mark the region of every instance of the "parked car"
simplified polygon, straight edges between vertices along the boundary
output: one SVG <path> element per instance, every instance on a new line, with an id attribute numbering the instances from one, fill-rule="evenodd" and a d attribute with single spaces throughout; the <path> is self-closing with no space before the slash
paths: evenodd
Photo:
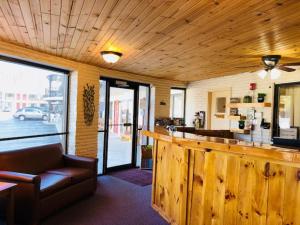
<path id="1" fill-rule="evenodd" d="M 20 109 L 16 111 L 16 113 L 12 116 L 15 116 L 13 117 L 22 121 L 26 119 L 36 119 L 47 120 L 48 118 L 48 113 L 39 108 L 35 107 L 26 107 L 21 109 Z"/>

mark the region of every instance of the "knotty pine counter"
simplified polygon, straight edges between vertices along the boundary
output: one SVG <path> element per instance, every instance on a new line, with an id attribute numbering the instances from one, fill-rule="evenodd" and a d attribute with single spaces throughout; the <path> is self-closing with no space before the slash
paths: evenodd
<path id="1" fill-rule="evenodd" d="M 201 136 L 193 134 L 180 132 L 169 132 L 160 128 L 156 128 L 155 132 L 143 131 L 143 135 L 154 138 L 153 157 L 153 172 L 152 205 L 170 224 L 185 225 L 207 225 L 211 224 L 234 225 L 252 225 L 295 224 L 300 225 L 300 155 L 299 150 L 273 147 L 269 145 L 261 145 L 236 140 Z"/>

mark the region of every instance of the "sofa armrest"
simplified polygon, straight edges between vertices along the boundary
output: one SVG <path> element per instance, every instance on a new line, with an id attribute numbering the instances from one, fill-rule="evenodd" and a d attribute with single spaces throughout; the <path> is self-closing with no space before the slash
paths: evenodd
<path id="1" fill-rule="evenodd" d="M 98 159 L 96 158 L 82 157 L 70 155 L 64 155 L 64 163 L 66 166 L 77 167 L 89 169 L 96 171 L 97 174 L 97 167 Z"/>
<path id="2" fill-rule="evenodd" d="M 38 224 L 39 216 L 39 209 L 40 189 L 41 177 L 37 175 L 7 171 L 0 171 L 0 181 L 10 182 L 17 183 L 15 194 L 15 210 L 18 217 L 21 221 L 29 221 L 28 224 Z"/>
<path id="3" fill-rule="evenodd" d="M 4 180 L 17 182 L 30 183 L 35 183 L 39 184 L 41 180 L 39 176 L 38 175 L 34 175 L 23 173 L 14 172 L 8 171 L 0 171 L 0 180 Z"/>

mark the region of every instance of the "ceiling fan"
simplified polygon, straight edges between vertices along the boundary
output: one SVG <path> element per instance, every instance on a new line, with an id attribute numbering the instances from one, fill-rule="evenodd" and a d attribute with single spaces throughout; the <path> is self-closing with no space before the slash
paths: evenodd
<path id="1" fill-rule="evenodd" d="M 293 72 L 297 69 L 291 68 L 288 66 L 300 66 L 300 62 L 292 63 L 278 64 L 279 60 L 281 59 L 281 55 L 264 55 L 266 56 L 262 56 L 262 61 L 265 67 L 265 69 L 259 72 L 258 75 L 260 78 L 264 79 L 267 75 L 269 73 L 272 80 L 274 80 L 279 78 L 281 74 L 279 70 L 281 70 L 287 72 Z"/>

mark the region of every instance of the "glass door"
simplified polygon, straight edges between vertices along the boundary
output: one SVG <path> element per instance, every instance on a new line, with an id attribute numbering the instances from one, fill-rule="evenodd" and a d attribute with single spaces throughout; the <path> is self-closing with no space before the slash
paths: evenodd
<path id="1" fill-rule="evenodd" d="M 99 174 L 105 174 L 110 171 L 118 169 L 136 167 L 140 165 L 140 156 L 141 158 L 140 148 L 141 144 L 147 144 L 148 140 L 145 138 L 138 138 L 138 131 L 142 129 L 147 129 L 149 125 L 149 115 L 150 85 L 127 81 L 122 81 L 111 78 L 101 78 L 100 82 L 99 99 L 98 132 L 98 170 Z"/>
<path id="2" fill-rule="evenodd" d="M 134 118 L 134 104 L 135 90 L 126 88 L 114 87 L 110 87 L 109 107 L 108 136 L 107 161 L 107 168 L 110 168 L 124 166 L 131 166 L 133 162 L 133 133 L 135 125 Z"/>

